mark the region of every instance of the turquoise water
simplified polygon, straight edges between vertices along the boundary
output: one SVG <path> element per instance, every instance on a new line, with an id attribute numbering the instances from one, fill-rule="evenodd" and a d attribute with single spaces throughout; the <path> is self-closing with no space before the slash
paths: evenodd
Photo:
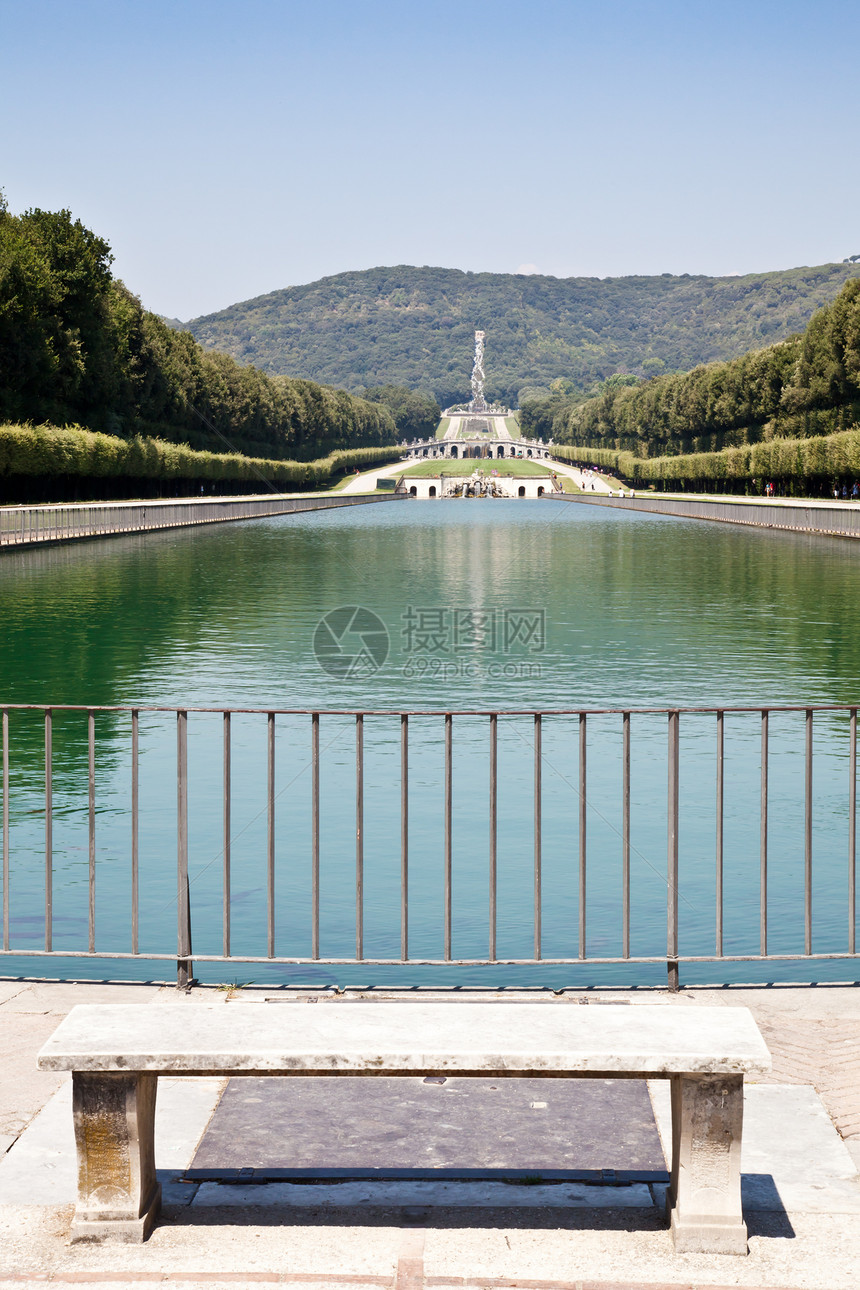
<path id="1" fill-rule="evenodd" d="M 0 562 L 2 702 L 328 709 L 528 709 L 854 703 L 858 702 L 860 572 L 855 544 L 811 536 L 768 533 L 571 504 L 456 501 L 383 505 L 5 554 Z M 544 721 L 542 775 L 543 955 L 568 958 L 578 955 L 578 729 L 575 717 Z M 453 956 L 485 958 L 488 938 L 488 720 L 461 716 L 453 734 Z M 399 956 L 400 788 L 399 720 L 380 716 L 365 718 L 365 956 Z M 320 953 L 334 959 L 354 954 L 355 732 L 350 716 L 321 716 Z M 533 948 L 533 728 L 530 718 L 499 717 L 499 957 L 529 958 Z M 281 956 L 310 954 L 310 718 L 295 716 L 276 719 L 276 949 Z M 631 950 L 642 956 L 665 952 L 666 719 L 645 715 L 632 718 Z M 141 948 L 171 953 L 175 944 L 175 717 L 141 715 Z M 234 954 L 266 954 L 266 716 L 242 715 L 233 720 L 232 935 Z M 620 717 L 595 715 L 588 720 L 587 953 L 601 957 L 621 954 Z M 443 955 L 444 872 L 442 718 L 412 718 L 410 740 L 410 953 L 433 958 Z M 725 952 L 756 953 L 758 948 L 760 718 L 726 717 Z M 681 725 L 681 952 L 714 952 L 715 718 L 690 716 Z M 769 919 L 771 951 L 795 954 L 803 945 L 803 716 L 771 718 Z M 842 714 L 816 717 L 814 745 L 814 949 L 846 949 L 848 721 Z M 56 714 L 54 735 L 54 947 L 69 950 L 87 947 L 86 716 Z M 44 936 L 43 716 L 11 713 L 11 928 L 14 949 L 38 948 Z M 129 717 L 97 718 L 97 946 L 114 952 L 129 948 Z M 197 954 L 221 952 L 221 717 L 203 713 L 189 717 L 189 842 L 194 944 Z M 664 968 L 589 965 L 529 967 L 228 966 L 198 963 L 197 976 L 212 980 L 583 982 L 663 980 Z M 380 630 L 346 638 L 368 657 L 345 677 L 324 671 L 313 648 L 320 618 L 342 606 L 361 606 L 381 620 Z M 847 979 L 849 964 L 685 967 L 684 979 Z M 17 957 L 4 970 L 106 974 L 104 965 L 68 960 L 46 964 Z M 169 975 L 170 967 L 115 963 L 109 975 Z"/>

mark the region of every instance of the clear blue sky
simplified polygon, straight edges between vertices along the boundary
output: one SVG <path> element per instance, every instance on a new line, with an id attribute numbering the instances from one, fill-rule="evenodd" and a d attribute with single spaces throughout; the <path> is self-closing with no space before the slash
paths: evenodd
<path id="1" fill-rule="evenodd" d="M 528 266 L 559 276 L 673 272 L 738 273 L 820 263 L 860 252 L 860 4 L 832 0 L 398 0 L 0 0 L 0 82 L 3 88 L 0 179 L 11 209 L 68 207 L 113 245 L 116 271 L 152 310 L 186 319 L 265 292 L 347 269 L 406 262 L 505 272 Z"/>

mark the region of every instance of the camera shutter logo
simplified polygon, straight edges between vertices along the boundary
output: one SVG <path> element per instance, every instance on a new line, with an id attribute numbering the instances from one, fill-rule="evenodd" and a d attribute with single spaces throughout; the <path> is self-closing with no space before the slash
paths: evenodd
<path id="1" fill-rule="evenodd" d="M 385 663 L 389 649 L 389 634 L 383 622 L 375 613 L 361 606 L 344 606 L 328 612 L 317 624 L 313 640 L 314 655 L 322 669 L 337 679 L 359 679 L 374 675 Z"/>

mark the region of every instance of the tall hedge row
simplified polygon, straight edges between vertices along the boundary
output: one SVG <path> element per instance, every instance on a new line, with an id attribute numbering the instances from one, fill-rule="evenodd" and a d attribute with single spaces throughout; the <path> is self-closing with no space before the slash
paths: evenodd
<path id="1" fill-rule="evenodd" d="M 66 476 L 90 478 L 173 479 L 187 481 L 256 481 L 282 485 L 306 486 L 325 483 L 337 472 L 393 460 L 399 455 L 398 448 L 379 446 L 337 451 L 316 460 L 302 462 L 248 457 L 241 454 L 221 454 L 193 450 L 185 445 L 139 436 L 127 440 L 76 426 L 65 427 L 0 425 L 0 479 L 17 476 Z"/>
<path id="2" fill-rule="evenodd" d="M 811 438 L 783 438 L 725 449 L 717 452 L 672 455 L 649 458 L 638 457 L 632 452 L 573 445 L 553 445 L 553 454 L 561 460 L 586 463 L 611 470 L 635 485 L 656 482 L 666 482 L 718 487 L 722 484 L 774 481 L 809 481 L 814 485 L 829 481 L 860 477 L 860 425 L 849 430 Z"/>

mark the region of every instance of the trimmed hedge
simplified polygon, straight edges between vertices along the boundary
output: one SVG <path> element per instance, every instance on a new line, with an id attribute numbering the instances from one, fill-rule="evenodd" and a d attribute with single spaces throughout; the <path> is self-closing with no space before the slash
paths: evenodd
<path id="1" fill-rule="evenodd" d="M 0 425 L 0 479 L 13 476 L 116 478 L 203 481 L 252 481 L 262 476 L 271 484 L 306 486 L 325 483 L 337 472 L 396 459 L 400 454 L 398 447 L 366 447 L 338 451 L 314 461 L 302 462 L 247 457 L 240 454 L 216 454 L 157 439 L 138 436 L 128 440 L 78 427 Z"/>
<path id="2" fill-rule="evenodd" d="M 725 449 L 717 452 L 643 458 L 629 452 L 572 445 L 553 445 L 551 452 L 560 460 L 585 463 L 610 469 L 633 483 L 664 481 L 704 484 L 740 483 L 758 479 L 823 481 L 860 475 L 860 426 L 838 433 L 812 438 L 778 439 Z"/>

